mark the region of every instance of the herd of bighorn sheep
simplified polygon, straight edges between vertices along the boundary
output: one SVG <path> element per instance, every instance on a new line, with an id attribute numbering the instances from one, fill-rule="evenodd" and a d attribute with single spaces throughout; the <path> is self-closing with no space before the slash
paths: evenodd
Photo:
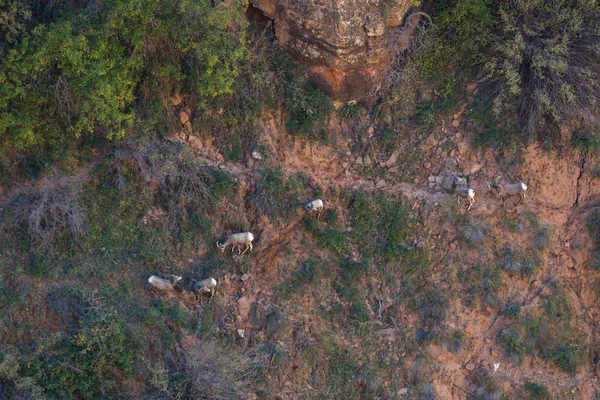
<path id="1" fill-rule="evenodd" d="M 509 197 L 514 196 L 518 196 L 520 200 L 516 203 L 515 207 L 519 205 L 524 199 L 528 187 L 525 183 L 521 182 L 509 184 L 502 184 L 492 181 L 487 186 L 495 191 L 498 196 L 502 199 L 502 204 L 504 207 L 505 200 Z M 450 185 L 446 187 L 442 186 L 445 191 L 456 196 L 459 206 L 460 204 L 460 198 L 466 199 L 470 202 L 467 211 L 469 211 L 475 202 L 475 190 L 464 182 L 464 179 L 453 177 Z"/>
<path id="2" fill-rule="evenodd" d="M 468 212 L 475 202 L 475 190 L 471 187 L 467 185 L 465 180 L 455 176 L 449 176 L 452 182 L 443 182 L 442 187 L 446 192 L 455 195 L 460 206 L 460 198 L 469 200 Z M 237 247 L 239 255 L 243 255 L 248 251 L 252 251 L 253 247 L 252 242 L 255 236 L 250 232 L 233 233 L 222 244 L 217 241 L 216 244 L 219 251 L 224 252 L 227 246 L 232 246 L 232 254 Z M 509 184 L 501 184 L 494 181 L 488 184 L 488 188 L 494 189 L 496 193 L 502 200 L 502 206 L 508 197 L 518 196 L 519 200 L 515 206 L 518 206 L 523 200 L 528 187 L 525 183 L 521 182 Z M 209 304 L 215 293 L 217 285 L 217 280 L 211 277 L 200 281 L 194 281 L 193 291 L 196 295 L 196 299 L 201 299 L 205 293 L 210 294 Z M 172 291 L 177 283 L 182 279 L 182 277 L 173 275 L 171 280 L 167 280 L 154 275 L 149 277 L 148 281 L 151 286 L 161 291 Z M 324 207 L 324 202 L 320 199 L 316 199 L 311 201 L 304 206 L 304 210 L 308 213 L 316 212 L 318 220 Z M 242 253 L 242 246 L 244 249 Z"/>
<path id="3" fill-rule="evenodd" d="M 227 246 L 232 245 L 232 254 L 237 247 L 239 255 L 243 255 L 248 251 L 252 251 L 253 247 L 252 242 L 255 236 L 250 232 L 243 232 L 230 235 L 222 244 L 217 241 L 216 244 L 219 251 L 224 252 Z M 215 293 L 217 285 L 217 280 L 211 277 L 200 281 L 194 281 L 193 291 L 196 295 L 196 299 L 201 299 L 203 294 L 208 293 L 210 296 L 209 304 Z M 172 275 L 172 279 L 168 280 L 152 275 L 148 280 L 151 287 L 161 291 L 173 291 L 176 285 L 183 277 Z M 304 209 L 309 213 L 316 211 L 318 219 L 324 206 L 322 199 L 316 199 L 305 205 Z M 242 247 L 244 247 L 244 251 L 242 253 Z"/>

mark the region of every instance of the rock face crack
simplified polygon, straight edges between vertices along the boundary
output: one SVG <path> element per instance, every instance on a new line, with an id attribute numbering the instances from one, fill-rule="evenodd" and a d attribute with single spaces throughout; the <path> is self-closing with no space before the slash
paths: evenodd
<path id="1" fill-rule="evenodd" d="M 586 158 L 584 154 L 581 159 L 580 166 L 580 170 L 579 174 L 577 178 L 576 191 L 576 198 L 573 207 L 577 207 L 579 204 L 579 200 L 581 192 L 581 180 L 583 176 L 584 172 L 585 162 L 586 164 Z"/>

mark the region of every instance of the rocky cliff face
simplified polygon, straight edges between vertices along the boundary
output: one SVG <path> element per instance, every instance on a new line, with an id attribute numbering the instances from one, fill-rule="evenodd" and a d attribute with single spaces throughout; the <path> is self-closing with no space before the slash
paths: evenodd
<path id="1" fill-rule="evenodd" d="M 405 14 L 412 5 L 412 0 L 392 0 L 384 2 L 380 0 L 251 0 L 252 4 L 273 20 L 278 41 L 291 53 L 310 68 L 316 81 L 323 85 L 330 95 L 342 100 L 361 99 L 368 98 L 374 91 L 374 81 L 385 69 L 389 62 L 388 48 L 390 32 L 402 24 Z"/>

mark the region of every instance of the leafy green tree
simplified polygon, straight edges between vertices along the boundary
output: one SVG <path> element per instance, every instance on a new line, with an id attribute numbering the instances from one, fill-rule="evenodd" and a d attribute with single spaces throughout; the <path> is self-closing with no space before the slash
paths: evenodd
<path id="1" fill-rule="evenodd" d="M 6 56 L 0 64 L 0 142 L 20 150 L 37 145 L 59 143 L 69 138 L 90 135 L 108 138 L 119 138 L 125 135 L 135 119 L 136 108 L 148 106 L 148 101 L 166 97 L 174 88 L 181 88 L 201 97 L 209 98 L 230 93 L 237 74 L 237 65 L 245 58 L 244 26 L 241 16 L 244 0 L 213 6 L 209 0 L 109 0 L 102 2 L 92 2 L 85 7 L 64 7 L 53 22 L 38 25 L 29 32 L 22 34 L 6 52 Z"/>

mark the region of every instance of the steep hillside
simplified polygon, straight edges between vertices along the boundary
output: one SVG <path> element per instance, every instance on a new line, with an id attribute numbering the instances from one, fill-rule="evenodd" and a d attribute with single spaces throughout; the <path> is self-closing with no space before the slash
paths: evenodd
<path id="1" fill-rule="evenodd" d="M 464 116 L 460 112 L 430 134 L 404 139 L 392 156 L 382 158 L 368 147 L 380 134 L 365 118 L 331 120 L 332 144 L 326 145 L 290 137 L 281 124 L 281 115 L 265 116 L 261 124 L 260 149 L 243 163 L 225 161 L 207 139 L 182 134 L 160 141 L 135 141 L 107 155 L 87 172 L 15 186 L 4 195 L 4 224 L 16 228 L 5 232 L 3 271 L 3 374 L 5 394 L 27 396 L 48 391 L 67 397 L 86 393 L 81 385 L 111 385 L 100 390 L 127 397 L 166 396 L 237 392 L 240 397 L 321 398 L 327 397 L 414 398 L 436 393 L 439 398 L 467 398 L 477 390 L 503 390 L 509 398 L 523 397 L 533 382 L 557 396 L 590 399 L 599 390 L 595 370 L 597 292 L 593 239 L 586 228 L 595 211 L 599 187 L 591 173 L 596 158 L 572 149 L 559 154 L 528 146 L 514 163 L 498 160 L 493 151 L 469 147 L 470 132 L 462 128 Z M 38 196 L 49 197 L 47 204 L 68 213 L 67 207 L 53 204 L 60 192 L 77 183 L 83 194 L 79 201 L 87 217 L 87 232 L 79 243 L 54 241 L 27 257 L 32 225 L 18 226 L 19 207 L 40 207 Z M 469 212 L 436 184 L 447 171 L 462 171 L 476 191 L 476 202 Z M 242 255 L 217 252 L 214 243 L 228 233 L 250 229 L 256 238 L 253 252 Z M 485 183 L 495 179 L 506 182 L 522 180 L 530 186 L 524 203 L 515 208 L 516 198 L 508 199 L 504 208 Z M 213 303 L 198 303 L 191 294 L 192 281 L 212 276 L 220 283 Z M 148 275 L 181 274 L 184 278 L 176 293 L 159 293 L 148 288 Z M 176 173 L 213 168 L 215 180 L 203 180 L 213 189 L 207 198 Z M 325 212 L 319 221 L 305 214 L 300 206 L 316 196 L 325 200 Z M 182 209 L 162 197 L 175 194 L 200 197 Z M 78 371 L 93 375 L 83 383 Z M 172 221 L 183 209 L 185 221 Z M 74 384 L 73 390 L 61 388 L 62 382 Z M 49 224 L 50 214 L 44 214 L 42 224 Z M 361 136 L 350 135 L 352 125 Z"/>
<path id="2" fill-rule="evenodd" d="M 10 0 L 0 8 L 0 399 L 600 399 L 598 336 L 600 284 L 600 142 L 597 104 L 600 99 L 600 9 L 596 1 L 504 1 L 479 0 L 306 3 L 291 1 L 246 1 L 168 0 L 53 1 Z M 251 231 L 254 249 L 245 253 L 218 248 L 230 234 Z M 488 184 L 526 183 L 526 198 L 501 198 Z M 218 281 L 214 298 L 193 292 L 196 282 L 211 277 Z M 474 205 L 449 193 L 457 181 L 475 190 Z M 167 279 L 181 277 L 172 290 L 160 291 L 148 284 L 152 274 Z M 303 209 L 314 198 L 325 202 L 320 217 Z"/>

